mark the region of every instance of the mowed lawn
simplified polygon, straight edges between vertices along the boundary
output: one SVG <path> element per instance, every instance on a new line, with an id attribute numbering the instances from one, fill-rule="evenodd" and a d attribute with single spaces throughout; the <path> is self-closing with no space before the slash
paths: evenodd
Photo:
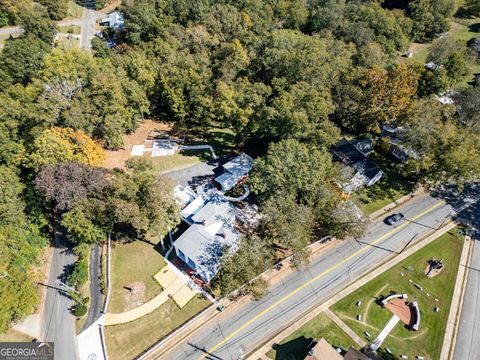
<path id="1" fill-rule="evenodd" d="M 331 309 L 360 336 L 368 342 L 373 341 L 390 319 L 392 314 L 389 310 L 381 308 L 375 301 L 392 293 L 406 293 L 410 300 L 415 299 L 420 306 L 421 318 L 419 332 L 408 331 L 400 321 L 382 345 L 382 349 L 389 348 L 397 359 L 398 355 L 406 354 L 410 360 L 416 355 L 425 356 L 425 359 L 439 359 L 442 344 L 461 254 L 465 236 L 461 236 L 456 228 L 445 234 L 406 259 L 394 267 L 368 283 L 355 292 L 335 304 Z M 425 274 L 427 261 L 432 258 L 443 259 L 445 264 L 443 271 L 435 277 L 429 279 Z M 424 291 L 417 289 L 413 284 L 419 284 L 423 287 Z M 362 321 L 355 320 L 358 314 L 362 315 Z M 434 307 L 440 307 L 440 312 L 434 312 Z M 365 330 L 371 334 L 370 338 L 365 335 Z M 362 302 L 361 306 L 355 305 L 358 300 Z"/>
<path id="2" fill-rule="evenodd" d="M 480 18 L 472 18 L 468 19 L 454 19 L 450 25 L 450 29 L 445 36 L 454 40 L 458 40 L 464 42 L 465 44 L 472 39 L 480 36 Z M 429 49 L 432 43 L 423 44 L 413 43 L 410 48 L 414 55 L 408 59 L 402 56 L 397 57 L 399 62 L 415 63 L 420 64 L 425 64 L 427 60 Z M 467 86 L 474 79 L 474 75 L 480 73 L 480 65 L 478 62 L 470 65 L 470 74 L 465 77 L 456 87 L 463 88 Z"/>
<path id="3" fill-rule="evenodd" d="M 116 244 L 111 250 L 112 255 L 111 264 L 112 281 L 111 294 L 108 311 L 113 313 L 117 313 L 125 311 L 125 302 L 124 297 L 125 291 L 124 286 L 130 286 L 136 282 L 143 282 L 145 285 L 145 301 L 149 300 L 161 292 L 161 287 L 153 277 L 158 271 L 166 265 L 163 256 L 155 250 L 153 245 L 138 240 L 129 243 L 121 244 Z"/>
<path id="4" fill-rule="evenodd" d="M 163 173 L 176 170 L 190 166 L 196 164 L 200 162 L 200 157 L 193 155 L 193 151 L 191 156 L 179 153 L 175 153 L 174 155 L 154 157 L 151 157 L 150 154 L 143 156 L 146 158 L 150 159 L 153 166 L 153 170 L 155 174 Z"/>
<path id="5" fill-rule="evenodd" d="M 108 355 L 110 359 L 121 360 L 129 360 L 134 358 L 145 350 L 150 346 L 165 336 L 208 306 L 210 302 L 202 297 L 198 296 L 193 299 L 181 310 L 172 300 L 169 300 L 151 313 L 137 320 L 125 324 L 105 327 L 105 331 Z"/>
<path id="6" fill-rule="evenodd" d="M 380 209 L 414 190 L 415 183 L 402 176 L 401 164 L 378 154 L 374 153 L 370 157 L 382 170 L 384 173 L 383 177 L 376 183 L 369 187 L 365 187 L 355 192 L 352 197 L 355 202 L 362 210 L 367 215 L 368 215 Z"/>
<path id="7" fill-rule="evenodd" d="M 329 318 L 323 313 L 322 313 L 305 324 L 291 335 L 282 341 L 266 354 L 270 359 L 279 360 L 304 360 L 308 351 L 308 347 L 314 339 L 319 340 L 323 338 L 336 348 L 341 348 L 346 350 L 351 346 L 355 347 L 355 342 Z"/>

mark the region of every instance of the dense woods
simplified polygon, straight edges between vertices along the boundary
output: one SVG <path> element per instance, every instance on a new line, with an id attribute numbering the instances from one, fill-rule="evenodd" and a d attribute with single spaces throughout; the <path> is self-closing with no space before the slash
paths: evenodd
<path id="1" fill-rule="evenodd" d="M 0 56 L 0 270 L 0 283 L 0 331 L 31 311 L 36 303 L 32 268 L 58 217 L 81 254 L 83 245 L 101 239 L 111 229 L 134 238 L 150 238 L 163 234 L 180 220 L 168 180 L 152 176 L 148 163 L 131 162 L 127 171 L 101 169 L 104 161 L 103 149 L 121 149 L 122 135 L 134 131 L 146 116 L 174 124 L 175 129 L 203 134 L 214 127 L 233 131 L 236 146 L 257 156 L 250 180 L 254 198 L 264 215 L 256 234 L 245 237 L 237 254 L 227 258 L 216 282 L 224 294 L 244 283 L 273 263 L 277 249 L 293 254 L 298 267 L 308 258 L 304 246 L 325 233 L 342 237 L 360 235 L 368 223 L 343 197 L 336 184 L 343 177 L 333 163 L 328 149 L 343 136 L 379 137 L 383 123 L 407 128 L 406 142 L 419 155 L 408 160 L 403 169 L 405 176 L 428 185 L 478 180 L 480 169 L 479 87 L 461 88 L 462 95 L 455 105 L 441 105 L 434 97 L 455 87 L 469 70 L 469 65 L 478 62 L 478 46 L 438 38 L 449 29 L 450 18 L 458 11 L 478 17 L 480 10 L 478 0 L 468 0 L 462 8 L 457 0 L 373 1 L 369 0 L 127 0 L 119 7 L 125 17 L 125 29 L 117 35 L 115 47 L 107 49 L 99 38 L 93 41 L 93 55 L 82 51 L 51 49 L 56 27 L 52 21 L 65 17 L 65 0 L 48 0 L 33 4 L 0 0 L 0 26 L 18 24 L 25 30 L 19 38 L 8 40 Z M 398 62 L 398 55 L 406 51 L 411 41 L 425 42 L 434 41 L 427 59 L 442 67 L 437 70 Z M 81 256 L 72 282 L 81 283 L 85 276 L 85 259 Z M 260 294 L 265 284 L 251 283 L 251 293 Z"/>

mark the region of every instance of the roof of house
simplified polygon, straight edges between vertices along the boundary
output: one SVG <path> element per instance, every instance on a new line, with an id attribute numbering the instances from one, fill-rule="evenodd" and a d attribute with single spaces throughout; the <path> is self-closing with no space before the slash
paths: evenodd
<path id="1" fill-rule="evenodd" d="M 344 360 L 371 360 L 370 357 L 351 347 L 350 347 L 346 354 L 343 357 Z"/>
<path id="2" fill-rule="evenodd" d="M 351 164 L 357 161 L 362 160 L 366 157 L 355 145 L 346 139 L 342 139 L 335 145 L 332 151 L 333 156 L 334 160 L 347 162 L 347 164 Z"/>
<path id="3" fill-rule="evenodd" d="M 367 158 L 364 159 L 357 162 L 352 165 L 357 171 L 365 176 L 370 179 L 374 178 L 382 171 L 374 162 Z"/>
<path id="4" fill-rule="evenodd" d="M 355 169 L 358 172 L 370 179 L 372 179 L 382 171 L 374 162 L 367 158 L 367 154 L 373 150 L 373 144 L 370 139 L 362 139 L 349 141 L 343 138 L 341 141 L 336 144 L 332 150 L 333 160 L 336 161 L 341 161 Z"/>
<path id="5" fill-rule="evenodd" d="M 316 344 L 311 350 L 311 355 L 307 355 L 306 360 L 342 360 L 343 358 L 326 340 L 322 338 Z"/>
<path id="6" fill-rule="evenodd" d="M 253 165 L 253 159 L 245 153 L 241 154 L 223 165 L 225 172 L 214 180 L 219 183 L 224 191 L 227 191 L 233 188 L 238 182 L 241 177 L 246 175 L 252 169 Z"/>
<path id="7" fill-rule="evenodd" d="M 223 165 L 223 168 L 229 173 L 241 176 L 245 175 L 252 169 L 253 165 L 253 160 L 250 156 L 245 153 L 243 153 Z"/>
<path id="8" fill-rule="evenodd" d="M 219 268 L 219 260 L 224 251 L 228 248 L 232 251 L 236 250 L 240 236 L 235 227 L 237 209 L 230 202 L 223 199 L 218 194 L 214 194 L 209 198 L 205 200 L 201 198 L 195 205 L 195 211 L 188 215 L 193 223 L 174 243 L 175 247 L 180 250 L 190 259 L 194 262 L 197 267 L 195 270 L 203 277 L 207 280 L 211 279 L 217 272 Z"/>

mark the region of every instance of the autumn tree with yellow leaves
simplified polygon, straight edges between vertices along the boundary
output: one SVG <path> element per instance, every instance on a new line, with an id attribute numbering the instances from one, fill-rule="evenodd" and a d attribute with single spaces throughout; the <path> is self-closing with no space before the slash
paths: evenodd
<path id="1" fill-rule="evenodd" d="M 35 139 L 33 146 L 33 150 L 31 154 L 28 158 L 29 164 L 35 171 L 41 170 L 44 166 L 67 162 L 77 162 L 93 166 L 101 166 L 105 161 L 105 153 L 102 147 L 82 131 L 69 128 L 54 127 L 49 129 L 44 130 L 40 136 Z"/>

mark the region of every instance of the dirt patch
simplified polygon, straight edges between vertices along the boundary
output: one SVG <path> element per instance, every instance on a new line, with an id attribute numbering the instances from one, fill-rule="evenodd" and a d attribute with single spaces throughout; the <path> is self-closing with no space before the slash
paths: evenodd
<path id="1" fill-rule="evenodd" d="M 412 309 L 409 307 L 405 300 L 397 298 L 388 302 L 385 306 L 387 309 L 391 311 L 394 315 L 398 316 L 403 323 L 409 326 L 413 319 Z"/>
<path id="2" fill-rule="evenodd" d="M 145 283 L 138 281 L 126 285 L 124 288 L 124 312 L 135 308 L 145 303 Z"/>
<path id="3" fill-rule="evenodd" d="M 128 135 L 124 135 L 123 138 L 124 149 L 120 150 L 112 151 L 106 151 L 106 158 L 105 167 L 111 169 L 118 168 L 125 169 L 125 161 L 131 157 L 131 152 L 133 145 L 142 145 L 145 141 L 150 133 L 155 130 L 162 131 L 167 131 L 171 130 L 171 126 L 165 123 L 162 123 L 151 120 L 144 120 L 141 124 L 137 130 L 133 133 Z"/>

